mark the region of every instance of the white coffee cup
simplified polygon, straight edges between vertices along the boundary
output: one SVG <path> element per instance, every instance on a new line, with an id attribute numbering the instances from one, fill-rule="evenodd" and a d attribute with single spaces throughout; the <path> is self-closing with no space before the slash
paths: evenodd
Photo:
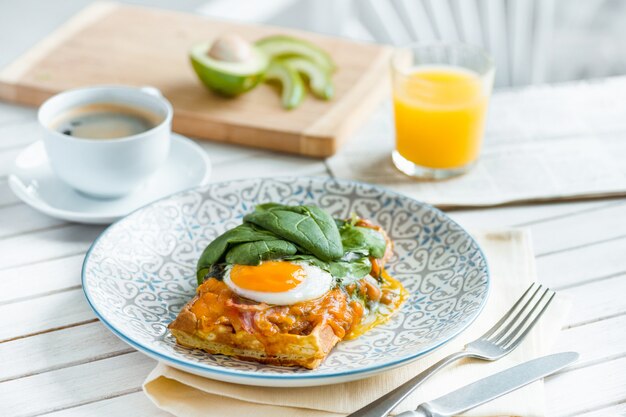
<path id="1" fill-rule="evenodd" d="M 165 162 L 169 154 L 171 126 L 173 111 L 171 104 L 157 89 L 151 87 L 105 86 L 95 86 L 68 90 L 52 97 L 39 108 L 38 119 L 44 130 L 44 144 L 51 166 L 59 178 L 78 191 L 100 198 L 111 198 L 123 196 L 136 188 Z M 94 103 L 109 103 L 133 107 L 156 114 L 161 121 L 158 125 L 144 132 L 135 135 L 113 139 L 87 139 L 70 136 L 57 131 L 51 125 L 60 115 L 75 108 Z"/>

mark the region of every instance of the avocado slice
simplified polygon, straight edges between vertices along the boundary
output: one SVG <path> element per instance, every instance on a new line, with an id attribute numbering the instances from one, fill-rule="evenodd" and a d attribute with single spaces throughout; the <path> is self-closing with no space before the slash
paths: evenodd
<path id="1" fill-rule="evenodd" d="M 212 45 L 209 41 L 194 45 L 190 51 L 190 58 L 192 66 L 203 84 L 213 91 L 219 94 L 230 97 L 238 95 L 248 91 L 255 87 L 258 83 L 262 81 L 269 65 L 269 60 L 267 55 L 258 47 L 251 45 L 249 56 L 242 61 L 224 60 L 217 59 L 210 55 Z"/>
<path id="2" fill-rule="evenodd" d="M 331 77 L 332 77 L 331 71 L 319 66 L 313 61 L 307 58 L 299 57 L 283 58 L 283 61 L 300 73 L 305 75 L 309 82 L 309 86 L 313 94 L 317 97 L 324 100 L 330 100 L 334 94 L 334 88 Z"/>
<path id="3" fill-rule="evenodd" d="M 290 110 L 295 108 L 300 105 L 305 95 L 305 86 L 303 81 L 297 70 L 287 62 L 281 59 L 273 59 L 265 75 L 266 80 L 272 81 L 273 80 L 279 81 L 282 86 L 282 90 L 281 97 L 283 108 Z"/>
<path id="4" fill-rule="evenodd" d="M 333 72 L 336 68 L 335 64 L 329 54 L 317 46 L 307 41 L 286 35 L 276 35 L 260 39 L 254 44 L 257 46 L 271 58 L 282 58 L 295 56 L 306 57 L 329 72 Z"/>

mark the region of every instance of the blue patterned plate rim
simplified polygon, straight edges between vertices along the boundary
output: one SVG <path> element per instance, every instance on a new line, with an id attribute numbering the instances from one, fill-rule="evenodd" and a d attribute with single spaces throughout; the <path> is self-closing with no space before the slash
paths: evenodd
<path id="1" fill-rule="evenodd" d="M 338 179 L 330 177 L 308 176 L 297 177 L 285 176 L 281 177 L 267 178 L 279 181 L 293 179 L 361 185 L 381 190 L 387 194 L 412 201 L 438 214 L 460 229 L 469 240 L 475 245 L 477 250 L 485 261 L 486 291 L 480 305 L 455 332 L 448 335 L 437 343 L 395 360 L 380 363 L 353 370 L 314 374 L 301 373 L 295 374 L 261 374 L 253 371 L 231 370 L 222 367 L 185 361 L 159 352 L 132 338 L 123 333 L 105 319 L 94 303 L 85 284 L 86 270 L 91 253 L 101 239 L 115 227 L 131 218 L 137 213 L 149 207 L 170 199 L 174 199 L 192 191 L 247 182 L 256 178 L 247 178 L 217 182 L 202 186 L 190 188 L 161 198 L 145 205 L 112 223 L 99 234 L 87 250 L 81 269 L 81 285 L 87 301 L 97 318 L 115 335 L 126 343 L 152 357 L 168 363 L 177 365 L 182 369 L 194 370 L 239 378 L 243 377 L 261 380 L 279 380 L 324 379 L 361 374 L 370 374 L 387 369 L 391 369 L 404 363 L 408 363 L 432 352 L 452 340 L 469 327 L 483 311 L 491 292 L 490 270 L 483 249 L 469 232 L 441 210 L 429 204 L 382 186 L 360 181 Z"/>

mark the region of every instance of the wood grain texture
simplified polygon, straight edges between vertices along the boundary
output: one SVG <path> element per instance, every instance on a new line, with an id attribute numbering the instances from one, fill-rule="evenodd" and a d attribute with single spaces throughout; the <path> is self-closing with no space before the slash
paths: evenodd
<path id="1" fill-rule="evenodd" d="M 16 151 L 23 146 L 33 142 L 41 138 L 41 126 L 37 123 L 34 115 L 24 119 L 16 120 L 10 123 L 0 125 L 0 150 Z"/>
<path id="2" fill-rule="evenodd" d="M 42 413 L 54 411 L 71 406 L 105 399 L 113 396 L 136 391 L 149 371 L 155 366 L 156 362 L 137 352 L 44 373 L 3 383 L 0 392 L 0 404 L 3 404 L 3 415 L 16 416 L 30 416 Z"/>
<path id="3" fill-rule="evenodd" d="M 197 137 L 317 157 L 329 156 L 372 110 L 387 89 L 389 49 L 378 45 L 360 43 L 287 29 L 231 23 L 183 13 L 105 3 L 95 3 L 0 73 L 0 99 L 36 106 L 51 95 L 69 88 L 97 84 L 151 85 L 159 88 L 175 107 L 173 129 L 179 133 Z M 337 63 L 338 71 L 334 74 L 335 98 L 328 102 L 308 98 L 297 110 L 286 111 L 281 108 L 279 99 L 273 87 L 264 84 L 237 99 L 221 98 L 207 91 L 197 79 L 188 61 L 187 51 L 193 43 L 213 39 L 221 34 L 234 32 L 251 41 L 271 34 L 286 33 L 308 39 L 328 51 Z"/>
<path id="4" fill-rule="evenodd" d="M 0 240 L 0 251 L 3 255 L 0 259 L 0 270 L 60 258 L 85 252 L 103 229 L 102 227 L 71 224 L 66 226 L 47 230 L 20 235 Z"/>
<path id="5" fill-rule="evenodd" d="M 0 178 L 6 178 L 11 171 L 13 166 L 13 162 L 19 153 L 20 149 L 18 148 L 14 148 L 0 153 Z"/>
<path id="6" fill-rule="evenodd" d="M 13 195 L 2 175 L 8 173 L 8 165 L 24 146 L 40 137 L 33 109 L 0 102 L 0 324 L 0 374 L 0 416 L 5 417 L 44 414 L 54 417 L 112 416 L 163 417 L 170 415 L 156 409 L 139 390 L 142 381 L 155 362 L 132 350 L 105 329 L 90 310 L 80 289 L 80 267 L 85 251 L 102 228 L 76 225 L 66 225 L 32 212 Z M 512 226 L 531 227 L 535 248 L 543 255 L 538 258 L 539 279 L 558 288 L 574 302 L 556 350 L 579 350 L 582 359 L 571 369 L 547 380 L 548 417 L 626 417 L 626 298 L 626 243 L 623 217 L 626 199 L 576 203 L 572 202 L 452 212 L 452 216 L 463 225 L 472 229 Z M 288 175 L 329 175 L 323 162 L 225 143 L 203 142 L 202 146 L 213 160 L 214 181 L 255 176 Z M 85 29 L 85 21 L 100 22 L 103 13 L 96 8 L 92 13 L 96 18 L 79 19 L 55 39 L 50 39 L 21 71 L 12 70 L 21 77 L 34 69 L 31 62 L 50 59 L 48 51 L 61 47 L 69 39 L 74 39 L 68 47 L 79 51 L 83 46 L 74 35 Z M 269 99 L 278 110 L 278 100 L 273 91 L 261 89 L 245 99 L 243 111 Z M 32 99 L 41 99 L 52 92 L 45 89 L 46 79 L 42 77 L 22 91 L 26 94 L 32 89 Z M 205 94 L 190 72 L 185 77 L 189 84 L 181 90 Z M 257 115 L 271 125 L 280 121 L 269 111 Z M 105 62 L 103 57 L 90 62 L 71 61 L 71 68 Z M 623 126 L 622 122 L 608 114 L 602 123 Z M 184 28 L 177 36 L 191 41 L 191 29 Z M 170 51 L 177 40 L 163 42 L 163 51 Z M 308 99 L 305 109 L 316 111 L 317 102 Z M 142 55 L 129 62 L 138 69 Z M 465 1 L 456 1 L 458 8 L 468 7 Z M 304 116 L 292 112 L 303 126 Z M 154 63 L 162 66 L 168 62 L 162 58 Z M 214 28 L 203 28 L 201 35 L 211 32 Z M 27 29 L 34 32 L 40 26 L 34 25 Z M 280 142 L 284 136 L 267 139 Z M 200 19 L 187 15 L 180 15 L 187 19 Z M 231 134 L 231 130 L 222 130 L 220 134 Z M 113 71 L 104 64 L 102 71 Z M 155 68 L 143 65 L 151 73 Z M 230 110 L 228 106 L 215 112 Z M 326 124 L 332 127 L 332 117 Z"/>
<path id="7" fill-rule="evenodd" d="M 12 318 L 0 327 L 0 343 L 45 332 L 95 320 L 95 315 L 87 303 L 81 289 L 67 291 L 0 306 L 0 317 Z"/>
<path id="8" fill-rule="evenodd" d="M 32 120 L 35 110 L 29 107 L 16 106 L 15 104 L 10 103 L 6 103 L 0 102 L 0 126 L 2 126 L 25 120 Z"/>
<path id="9" fill-rule="evenodd" d="M 579 246 L 574 249 L 538 257 L 537 262 L 537 270 L 539 278 L 542 282 L 556 289 L 572 286 L 596 279 L 626 273 L 626 237 L 600 242 L 590 242 L 585 246 Z"/>
<path id="10" fill-rule="evenodd" d="M 40 296 L 73 288 L 75 289 L 79 287 L 81 283 L 81 279 L 80 275 L 84 254 L 82 254 L 54 259 L 50 261 L 30 264 L 19 267 L 6 269 L 1 272 L 0 287 L 0 305 L 19 300 L 23 300 Z M 31 280 L 37 285 L 24 285 L 27 280 Z"/>
<path id="11" fill-rule="evenodd" d="M 604 362 L 600 364 L 575 370 L 550 377 L 545 380 L 546 395 L 550 400 L 546 403 L 548 415 L 556 417 L 564 416 L 570 416 L 587 411 L 593 410 L 626 400 L 626 357 Z"/>
<path id="12" fill-rule="evenodd" d="M 592 242 L 600 242 L 626 236 L 626 202 L 622 201 L 596 210 L 579 213 L 530 226 L 534 241 L 536 254 L 543 256 L 547 254 L 587 245 Z"/>
<path id="13" fill-rule="evenodd" d="M 559 336 L 555 351 L 565 351 L 572 350 L 577 351 L 581 355 L 579 360 L 574 365 L 575 369 L 610 359 L 626 355 L 626 331 L 619 331 L 626 328 L 626 315 L 620 316 L 588 324 L 588 325 L 575 327 L 564 330 Z"/>
<path id="14" fill-rule="evenodd" d="M 47 414 L 46 417 L 99 417 L 128 416 L 131 409 L 132 411 L 132 417 L 172 417 L 172 414 L 162 411 L 149 401 L 143 392 L 132 393 L 113 397 L 79 406 L 74 408 L 70 408 Z"/>
<path id="15" fill-rule="evenodd" d="M 112 334 L 98 321 L 79 326 L 72 327 L 19 339 L 0 344 L 0 381 L 22 377 L 102 359 L 133 351 L 134 350 Z M 15 352 L 21 353 L 17 356 Z"/>
<path id="16" fill-rule="evenodd" d="M 618 404 L 597 410 L 586 412 L 580 414 L 576 413 L 575 416 L 578 417 L 622 417 L 626 416 L 626 398 Z"/>
<path id="17" fill-rule="evenodd" d="M 566 295 L 572 300 L 574 307 L 571 311 L 567 321 L 567 326 L 578 326 L 626 313 L 626 277 L 626 273 L 607 279 L 603 279 L 583 285 L 576 286 L 563 290 L 562 293 Z M 571 261 L 575 261 L 574 256 Z"/>
<path id="18" fill-rule="evenodd" d="M 595 210 L 612 205 L 617 204 L 616 200 L 601 200 L 599 201 L 571 202 L 565 203 L 538 204 L 526 206 L 522 205 L 488 208 L 476 210 L 449 211 L 448 215 L 460 223 L 465 227 L 472 228 L 479 228 L 487 226 L 492 227 L 528 227 L 536 224 L 560 219 L 569 215 L 578 214 Z"/>
<path id="19" fill-rule="evenodd" d="M 5 238 L 32 231 L 55 227 L 67 223 L 58 219 L 52 218 L 37 211 L 28 206 L 19 204 L 7 207 L 0 207 L 0 238 Z"/>
<path id="20" fill-rule="evenodd" d="M 10 189 L 6 178 L 0 178 L 0 207 L 5 207 L 21 203 L 19 199 Z"/>

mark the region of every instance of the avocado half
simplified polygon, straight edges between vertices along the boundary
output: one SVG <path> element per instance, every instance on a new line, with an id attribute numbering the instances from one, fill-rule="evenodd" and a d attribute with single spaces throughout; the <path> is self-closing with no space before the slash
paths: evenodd
<path id="1" fill-rule="evenodd" d="M 262 81 L 270 63 L 269 57 L 259 48 L 253 45 L 251 55 L 245 62 L 235 62 L 221 61 L 213 58 L 208 55 L 211 46 L 211 42 L 205 42 L 196 45 L 191 48 L 190 55 L 191 64 L 203 84 L 213 91 L 221 95 L 231 97 L 241 94 L 250 90 Z"/>

